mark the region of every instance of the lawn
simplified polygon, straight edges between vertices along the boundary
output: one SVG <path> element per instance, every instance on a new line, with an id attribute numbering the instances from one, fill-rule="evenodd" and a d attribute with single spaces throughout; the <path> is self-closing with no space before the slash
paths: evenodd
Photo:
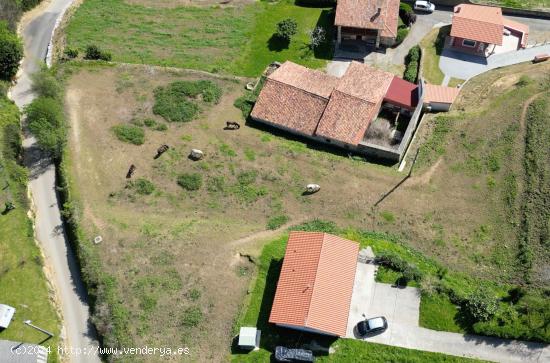
<path id="1" fill-rule="evenodd" d="M 363 359 L 370 362 L 478 362 L 471 359 L 377 344 L 347 339 L 335 339 L 280 328 L 268 323 L 268 319 L 285 250 L 288 234 L 284 234 L 264 246 L 257 265 L 257 276 L 250 293 L 247 297 L 242 311 L 235 325 L 235 334 L 240 326 L 255 326 L 262 331 L 262 338 L 260 344 L 261 350 L 249 353 L 241 351 L 233 345 L 232 352 L 232 362 L 267 362 L 276 345 L 285 345 L 294 346 L 296 341 L 300 341 L 301 346 L 306 346 L 314 340 L 324 348 L 325 354 L 318 357 L 319 362 L 355 362 Z M 357 237 L 363 247 L 367 245 L 373 245 L 380 251 L 386 248 L 391 248 L 392 242 L 368 234 L 361 237 L 359 233 L 350 229 L 343 233 L 345 237 Z M 293 228 L 303 230 L 338 232 L 333 224 L 319 221 L 313 221 Z M 326 351 L 330 345 L 336 352 L 327 356 Z"/>
<path id="2" fill-rule="evenodd" d="M 422 74 L 423 78 L 432 84 L 439 85 L 443 82 L 444 76 L 443 72 L 440 70 L 439 65 L 440 56 L 443 49 L 445 38 L 450 33 L 450 26 L 442 26 L 444 27 L 434 29 L 428 33 L 420 43 L 422 50 L 422 58 L 421 60 L 423 69 Z"/>
<path id="3" fill-rule="evenodd" d="M 447 295 L 441 294 L 423 294 L 421 298 L 420 309 L 420 326 L 435 330 L 462 333 L 466 333 L 466 329 L 462 328 L 460 324 L 461 315 L 460 317 L 458 306 L 452 303 Z"/>
<path id="4" fill-rule="evenodd" d="M 0 95 L 0 143 L 2 150 L 0 157 L 0 209 L 4 211 L 4 203 L 10 201 L 15 204 L 16 209 L 0 215 L 0 303 L 6 304 L 16 308 L 16 313 L 10 325 L 7 329 L 0 332 L 0 339 L 24 342 L 43 345 L 51 349 L 51 362 L 58 362 L 57 348 L 60 323 L 52 302 L 50 293 L 43 270 L 43 262 L 41 253 L 33 238 L 34 234 L 31 222 L 27 216 L 28 203 L 26 197 L 26 170 L 19 166 L 7 155 L 8 149 L 4 141 L 6 126 L 12 124 L 19 128 L 19 114 L 16 106 Z M 54 333 L 56 337 L 46 340 L 46 335 L 24 324 L 23 320 L 30 320 L 36 325 Z"/>
<path id="5" fill-rule="evenodd" d="M 248 76 L 258 76 L 265 67 L 273 61 L 291 60 L 312 67 L 322 67 L 331 56 L 332 48 L 331 41 L 327 40 L 314 51 L 309 51 L 309 31 L 318 25 L 328 30 L 326 39 L 332 39 L 333 14 L 329 8 L 312 8 L 296 6 L 293 1 L 285 0 L 277 3 L 257 2 L 232 6 L 180 6 L 172 8 L 150 6 L 132 5 L 122 0 L 86 0 L 77 10 L 66 29 L 67 46 L 83 50 L 92 43 L 112 53 L 114 61 L 121 62 L 169 66 Z M 287 46 L 272 36 L 275 31 L 277 22 L 289 16 L 298 22 L 298 33 Z"/>
<path id="6" fill-rule="evenodd" d="M 536 10 L 541 10 L 546 11 L 550 10 L 550 0 L 473 0 L 473 3 L 483 5 L 491 5 L 496 6 L 516 8 Z"/>
<path id="7" fill-rule="evenodd" d="M 333 45 L 333 33 L 334 13 L 333 8 L 304 7 L 296 6 L 293 0 L 284 0 L 273 5 L 265 2 L 258 4 L 264 9 L 258 13 L 250 41 L 247 45 L 243 56 L 237 63 L 234 69 L 235 73 L 251 76 L 257 75 L 264 69 L 266 65 L 274 61 L 284 62 L 290 60 L 312 68 L 323 67 L 327 61 L 332 59 Z M 298 24 L 298 31 L 289 44 L 280 41 L 273 35 L 277 23 L 286 18 L 294 18 Z M 315 28 L 319 26 L 326 30 L 325 42 L 312 52 L 309 47 L 309 31 Z"/>

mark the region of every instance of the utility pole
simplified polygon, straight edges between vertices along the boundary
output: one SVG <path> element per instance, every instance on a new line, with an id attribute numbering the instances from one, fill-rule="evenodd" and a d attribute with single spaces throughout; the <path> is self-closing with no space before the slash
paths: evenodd
<path id="1" fill-rule="evenodd" d="M 50 338 L 54 336 L 54 334 L 48 331 L 37 326 L 32 324 L 31 320 L 25 320 L 24 323 L 29 326 L 49 336 Z"/>

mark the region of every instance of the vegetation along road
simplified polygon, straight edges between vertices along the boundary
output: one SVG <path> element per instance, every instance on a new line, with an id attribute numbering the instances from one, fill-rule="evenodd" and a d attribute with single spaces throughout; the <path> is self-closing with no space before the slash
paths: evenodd
<path id="1" fill-rule="evenodd" d="M 64 324 L 64 333 L 65 346 L 84 349 L 88 348 L 92 349 L 99 345 L 96 341 L 95 332 L 89 320 L 89 316 L 86 290 L 80 278 L 79 268 L 73 253 L 68 245 L 61 218 L 57 193 L 55 187 L 55 169 L 53 164 L 50 160 L 45 158 L 36 146 L 34 137 L 29 137 L 23 142 L 26 149 L 26 160 L 30 168 L 30 183 L 29 187 L 32 194 L 36 215 L 36 234 L 46 258 L 46 264 L 53 272 L 53 284 L 56 288 L 61 307 Z M 33 99 L 31 88 L 31 75 L 40 69 L 40 65 L 45 56 L 56 19 L 71 0 L 53 0 L 43 12 L 39 12 L 22 27 L 25 51 L 25 59 L 22 66 L 22 72 L 18 82 L 12 91 L 12 98 L 21 109 Z M 93 362 L 100 361 L 98 357 L 92 354 L 73 354 L 68 357 L 72 362 Z"/>

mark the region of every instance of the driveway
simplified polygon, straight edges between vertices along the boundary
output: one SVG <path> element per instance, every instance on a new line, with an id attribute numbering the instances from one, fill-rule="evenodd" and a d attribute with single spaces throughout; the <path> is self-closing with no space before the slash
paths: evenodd
<path id="1" fill-rule="evenodd" d="M 60 305 L 63 322 L 62 336 L 65 347 L 77 350 L 85 350 L 88 354 L 61 356 L 62 361 L 79 362 L 100 362 L 99 357 L 93 353 L 98 344 L 95 330 L 90 321 L 90 317 L 87 292 L 80 276 L 80 271 L 74 252 L 68 242 L 60 212 L 59 197 L 56 191 L 54 163 L 40 151 L 33 136 L 27 134 L 23 143 L 25 150 L 25 163 L 29 169 L 29 189 L 31 193 L 35 214 L 36 237 L 44 254 L 47 268 L 51 269 L 53 278 L 51 282 L 55 289 Z M 39 69 L 45 58 L 48 45 L 55 23 L 71 0 L 51 0 L 44 9 L 23 25 L 22 34 L 24 44 L 25 56 L 17 83 L 11 90 L 11 97 L 21 109 L 35 98 L 31 90 L 30 76 Z"/>
<path id="2" fill-rule="evenodd" d="M 537 55 L 543 53 L 550 53 L 550 44 L 542 46 L 529 48 L 511 52 L 495 54 L 487 58 L 477 56 L 463 53 L 448 49 L 444 49 L 440 58 L 439 68 L 448 76 L 466 80 L 477 75 L 488 71 L 497 68 L 530 61 Z"/>
<path id="3" fill-rule="evenodd" d="M 391 285 L 375 282 L 375 274 L 376 266 L 372 264 L 358 263 L 348 322 L 347 338 L 358 339 L 355 334 L 354 327 L 364 316 L 368 317 L 385 316 L 388 321 L 388 328 L 384 333 L 364 339 L 371 342 L 407 348 L 499 362 L 550 362 L 550 346 L 539 343 L 525 342 L 479 336 L 437 331 L 419 327 L 420 292 L 416 287 L 396 288 Z"/>

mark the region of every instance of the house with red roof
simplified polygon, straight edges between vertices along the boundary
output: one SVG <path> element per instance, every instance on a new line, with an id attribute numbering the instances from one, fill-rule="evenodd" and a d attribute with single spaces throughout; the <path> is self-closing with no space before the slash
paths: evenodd
<path id="1" fill-rule="evenodd" d="M 388 47 L 394 45 L 397 36 L 399 9 L 400 0 L 338 0 L 336 8 L 335 23 L 337 30 L 337 45 L 339 48 L 343 41 L 361 41 L 373 47 L 378 48 L 382 45 Z"/>
<path id="2" fill-rule="evenodd" d="M 388 72 L 357 62 L 351 62 L 343 77 L 336 77 L 286 61 L 268 76 L 251 113 L 251 119 L 295 134 L 362 154 L 395 160 L 399 160 L 407 142 L 405 136 L 410 136 L 416 124 L 422 105 L 422 86 L 408 82 Z"/>
<path id="3" fill-rule="evenodd" d="M 503 17 L 501 8 L 496 7 L 467 4 L 460 4 L 454 7 L 450 37 L 448 41 L 449 46 L 456 50 L 468 53 L 487 57 L 495 53 L 515 50 L 526 47 L 529 30 L 528 26 Z"/>
<path id="4" fill-rule="evenodd" d="M 346 335 L 348 319 L 355 277 L 359 247 L 358 243 L 326 233 L 294 231 L 290 233 L 273 303 L 270 315 L 269 322 L 279 326 L 304 331 L 341 337 Z"/>

